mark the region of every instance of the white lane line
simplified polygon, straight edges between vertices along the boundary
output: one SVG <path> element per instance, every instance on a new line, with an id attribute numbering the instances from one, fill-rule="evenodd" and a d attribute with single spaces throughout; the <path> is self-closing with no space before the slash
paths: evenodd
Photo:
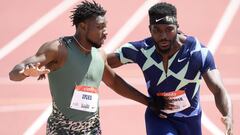
<path id="1" fill-rule="evenodd" d="M 45 123 L 47 119 L 49 116 L 49 115 L 52 111 L 52 105 L 49 105 L 45 110 L 35 121 L 24 133 L 24 135 L 34 135 L 36 132 L 37 131 L 40 129 L 43 124 L 44 123 Z"/>
<path id="2" fill-rule="evenodd" d="M 39 80 L 38 82 L 37 77 L 35 81 L 34 78 L 25 79 L 24 81 L 16 82 L 10 81 L 9 78 L 4 77 L 0 77 L 0 85 L 19 85 L 17 86 L 22 85 L 24 86 L 29 85 L 48 85 L 48 80 Z M 126 77 L 122 76 L 125 80 L 126 81 L 131 84 L 136 85 L 146 86 L 146 84 L 143 78 L 135 77 Z M 223 78 L 224 85 L 235 86 L 239 86 L 240 84 L 240 78 L 230 77 L 228 78 Z M 103 84 L 105 83 L 100 82 Z"/>
<path id="3" fill-rule="evenodd" d="M 112 48 L 118 46 L 118 45 L 130 32 L 131 31 L 137 26 L 134 25 L 136 25 L 140 22 L 141 18 L 142 18 L 146 15 L 147 11 L 146 9 L 147 9 L 152 5 L 157 2 L 159 1 L 157 0 L 146 0 L 141 7 L 135 12 L 138 12 L 134 14 L 120 30 L 121 31 L 117 33 L 118 35 L 113 37 L 111 41 L 107 44 L 107 46 L 111 46 L 106 50 L 108 52 L 113 50 L 115 48 Z M 50 114 L 50 112 L 46 112 L 45 110 L 44 114 L 43 114 L 40 116 L 41 118 L 36 119 L 40 121 L 36 121 L 35 121 L 33 125 L 37 124 L 37 126 L 31 126 L 28 130 L 32 131 L 30 132 L 26 132 L 29 134 L 27 135 L 32 135 L 40 129 L 36 127 L 40 127 L 46 122 L 47 118 Z M 115 44 L 116 44 L 116 46 L 112 46 Z M 0 59 L 1 61 L 1 57 L 0 55 Z M 41 121 L 39 120 L 40 119 L 41 119 Z M 69 0 L 65 0 L 67 1 Z"/>
<path id="4" fill-rule="evenodd" d="M 49 106 L 49 103 L 36 103 L 34 104 L 27 104 L 9 105 L 0 105 L 0 113 L 18 112 L 25 111 L 35 111 L 42 110 Z M 127 106 L 136 105 L 140 105 L 140 104 L 132 100 L 124 98 L 120 98 L 116 99 L 106 99 L 100 100 L 100 107 L 104 107 L 121 106 Z M 214 98 L 212 94 L 204 94 L 206 95 L 201 95 L 200 100 L 201 98 L 201 102 L 214 102 Z M 233 102 L 234 101 L 239 102 L 240 100 L 240 94 L 230 94 L 230 96 Z"/>
<path id="5" fill-rule="evenodd" d="M 204 127 L 212 133 L 212 135 L 224 135 L 224 134 L 215 124 L 211 122 L 207 116 L 206 116 L 204 112 L 202 112 L 202 119 L 201 120 L 203 125 L 208 125 Z"/>
<path id="6" fill-rule="evenodd" d="M 36 80 L 38 79 L 33 77 L 29 78 L 31 77 L 25 79 L 24 81 L 20 81 L 16 82 L 17 81 L 11 81 L 9 78 L 5 77 L 0 77 L 0 85 L 19 85 L 17 86 L 22 85 L 24 86 L 29 85 L 46 85 L 48 84 L 48 80 L 47 79 L 45 80 Z"/>
<path id="7" fill-rule="evenodd" d="M 54 8 L 46 14 L 40 18 L 34 23 L 31 25 L 19 35 L 12 40 L 8 43 L 2 48 L 0 50 L 0 60 L 2 59 L 10 53 L 15 49 L 22 45 L 22 43 L 23 43 L 48 24 L 54 20 L 65 11 L 69 8 L 75 3 L 79 0 L 64 0 L 60 3 Z"/>
<path id="8" fill-rule="evenodd" d="M 214 54 L 219 46 L 224 36 L 230 25 L 232 21 L 234 16 L 236 13 L 238 9 L 240 4 L 240 0 L 230 0 L 230 1 L 225 11 L 215 30 L 215 31 L 212 36 L 208 44 L 208 47 L 212 52 Z M 203 111 L 202 120 L 202 125 L 207 129 L 214 135 L 223 135 L 224 133 L 216 126 L 210 120 L 205 114 Z"/>
<path id="9" fill-rule="evenodd" d="M 215 30 L 213 35 L 212 35 L 211 39 L 208 44 L 208 48 L 213 52 L 211 53 L 215 53 L 223 38 L 231 23 L 234 17 L 238 10 L 240 4 L 240 0 L 230 0 L 230 1 L 227 7 L 226 8 L 224 13 Z"/>
<path id="10" fill-rule="evenodd" d="M 132 31 L 133 31 L 144 18 L 147 15 L 148 11 L 149 8 L 156 3 L 160 1 L 161 0 L 146 0 L 144 4 L 136 10 L 136 11 L 132 16 L 120 29 L 111 39 L 106 45 L 104 48 L 104 49 L 106 52 L 107 53 L 113 52 L 120 44 L 130 33 Z"/>
<path id="11" fill-rule="evenodd" d="M 46 109 L 44 108 L 48 107 L 49 104 L 43 103 L 39 104 L 26 104 L 22 105 L 24 104 L 18 105 L 1 105 L 0 108 L 0 113 L 16 112 L 23 111 L 28 111 L 41 110 Z"/>
<path id="12" fill-rule="evenodd" d="M 203 94 L 205 95 L 200 95 L 201 102 L 214 102 L 215 101 L 214 98 L 213 94 Z M 235 94 L 237 93 L 233 94 L 229 94 L 232 101 L 240 101 L 240 94 Z"/>

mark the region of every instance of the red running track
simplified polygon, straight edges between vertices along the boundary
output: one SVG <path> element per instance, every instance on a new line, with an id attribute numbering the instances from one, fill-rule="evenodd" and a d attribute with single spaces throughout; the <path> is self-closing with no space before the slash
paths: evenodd
<path id="1" fill-rule="evenodd" d="M 8 78 L 8 73 L 14 65 L 30 55 L 33 55 L 40 46 L 45 42 L 59 37 L 65 35 L 72 35 L 74 31 L 69 18 L 72 5 L 66 10 L 41 29 L 28 35 L 30 37 L 22 36 L 27 39 L 22 43 L 19 42 L 19 47 L 10 51 L 4 56 L 0 57 L 0 87 L 1 91 L 0 98 L 0 134 L 16 135 L 25 133 L 35 122 L 47 107 L 51 100 L 47 81 L 36 81 L 35 78 L 29 78 L 22 82 L 11 82 Z M 145 107 L 139 104 L 123 98 L 116 94 L 102 83 L 100 90 L 101 118 L 102 129 L 104 135 L 145 135 L 144 111 Z M 211 41 L 215 31 L 222 29 L 218 25 L 221 21 L 227 7 L 231 1 L 225 0 L 210 0 L 195 1 L 187 0 L 182 1 L 172 0 L 166 0 L 178 6 L 178 18 L 181 30 L 190 35 L 197 36 L 206 46 Z M 226 87 L 233 101 L 234 125 L 234 134 L 239 133 L 240 121 L 238 113 L 239 110 L 240 94 L 238 89 L 240 84 L 239 62 L 240 53 L 238 53 L 240 41 L 239 38 L 240 33 L 239 29 L 240 13 L 238 8 L 235 13 L 226 30 L 220 33 L 225 35 L 220 39 L 219 46 L 216 50 L 215 55 L 215 59 L 224 81 Z M 0 36 L 0 55 L 2 55 L 4 48 L 20 35 L 33 24 L 37 22 L 41 17 L 47 14 L 63 1 L 58 0 L 46 1 L 48 0 L 38 1 L 25 0 L 24 2 L 3 0 L 0 6 L 0 15 L 2 19 L 0 27 L 1 31 Z M 135 13 L 141 8 L 145 1 L 143 0 L 132 0 L 127 2 L 107 0 L 96 0 L 100 3 L 107 9 L 108 29 L 109 34 L 104 47 L 108 46 L 110 42 L 112 46 L 117 46 L 128 41 L 132 41 L 142 39 L 149 35 L 148 26 L 148 18 L 142 14 L 143 18 L 137 17 L 133 22 L 135 26 L 132 31 L 128 31 L 131 27 L 127 26 L 126 32 L 122 34 L 127 37 L 116 37 L 120 41 L 112 42 L 113 37 L 118 35 L 118 33 Z M 220 114 L 216 108 L 212 95 L 203 82 L 201 93 L 201 105 L 208 119 L 220 130 L 224 132 L 224 127 L 220 120 Z M 144 93 L 146 93 L 146 89 L 142 73 L 136 65 L 128 65 L 114 70 L 130 83 Z M 203 135 L 211 135 L 214 129 L 209 130 L 203 126 Z M 40 129 L 36 131 L 36 134 L 45 134 L 45 122 Z"/>

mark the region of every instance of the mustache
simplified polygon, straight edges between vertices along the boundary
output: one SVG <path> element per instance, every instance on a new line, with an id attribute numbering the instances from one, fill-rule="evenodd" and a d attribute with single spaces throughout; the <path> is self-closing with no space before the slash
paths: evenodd
<path id="1" fill-rule="evenodd" d="M 108 37 L 104 36 L 100 39 L 105 40 L 106 40 L 106 38 Z"/>
<path id="2" fill-rule="evenodd" d="M 161 40 L 158 41 L 160 42 L 169 42 L 171 40 L 163 39 Z"/>

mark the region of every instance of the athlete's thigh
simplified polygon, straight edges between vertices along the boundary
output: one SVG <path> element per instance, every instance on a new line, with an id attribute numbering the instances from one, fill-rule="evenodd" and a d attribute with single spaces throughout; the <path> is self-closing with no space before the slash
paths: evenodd
<path id="1" fill-rule="evenodd" d="M 192 117 L 190 120 L 189 118 L 187 122 L 188 126 L 188 130 L 190 127 L 191 131 L 190 129 L 190 135 L 194 134 L 195 135 L 202 135 L 201 122 L 201 115 L 195 117 Z"/>
<path id="2" fill-rule="evenodd" d="M 178 131 L 179 135 L 202 135 L 201 128 L 201 116 L 193 116 L 195 117 L 183 118 L 176 118 L 170 119 L 171 123 L 173 123 L 176 130 Z"/>
<path id="3" fill-rule="evenodd" d="M 176 130 L 175 130 L 173 126 L 168 120 L 169 119 L 163 119 L 158 117 L 150 112 L 146 111 L 145 116 L 146 129 L 147 135 L 178 135 Z"/>

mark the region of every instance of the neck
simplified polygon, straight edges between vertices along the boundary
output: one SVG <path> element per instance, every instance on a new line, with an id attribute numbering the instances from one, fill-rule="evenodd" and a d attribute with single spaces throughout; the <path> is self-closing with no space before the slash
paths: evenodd
<path id="1" fill-rule="evenodd" d="M 81 44 L 80 43 L 78 39 L 79 39 L 77 35 L 73 35 L 75 36 L 72 36 L 77 44 L 80 48 L 81 50 L 87 53 L 91 52 L 91 48 L 89 49 L 85 47 Z"/>
<path id="2" fill-rule="evenodd" d="M 160 55 L 164 58 L 170 59 L 168 58 L 170 58 L 179 50 L 181 46 L 177 45 L 174 45 L 172 49 L 168 52 L 167 53 L 163 53 L 159 51 L 158 51 Z"/>

